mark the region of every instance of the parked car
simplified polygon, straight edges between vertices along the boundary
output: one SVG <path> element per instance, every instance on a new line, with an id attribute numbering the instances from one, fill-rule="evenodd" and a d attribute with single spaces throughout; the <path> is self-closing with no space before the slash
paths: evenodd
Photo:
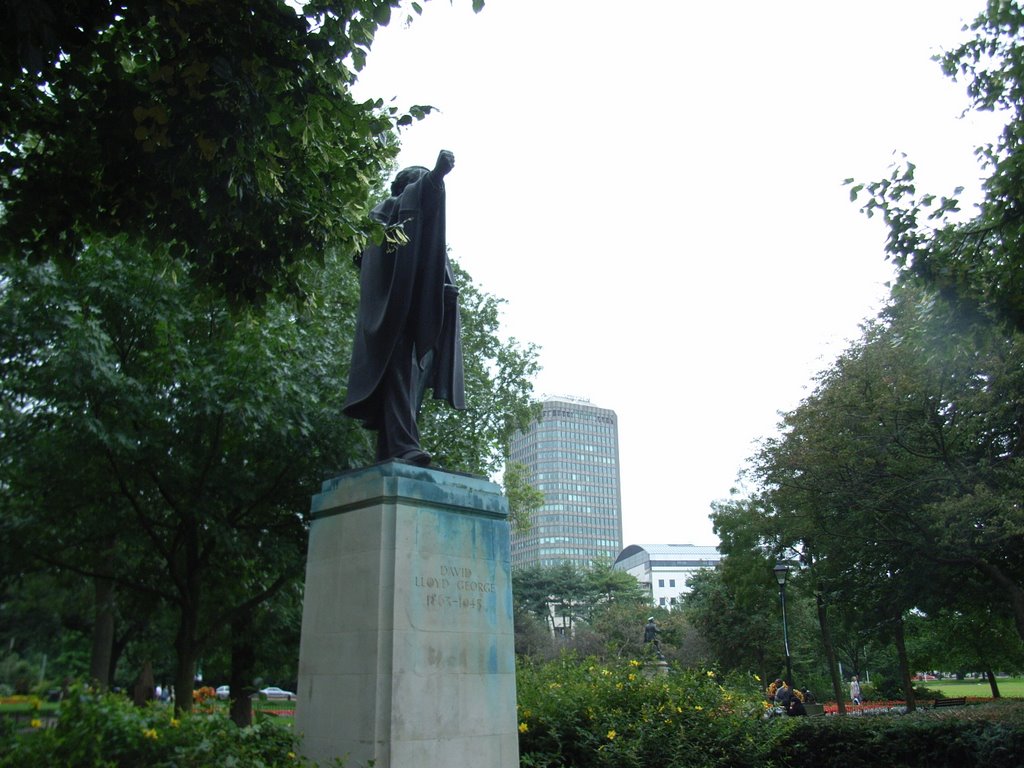
<path id="1" fill-rule="evenodd" d="M 271 686 L 273 687 L 262 688 L 259 692 L 260 696 L 272 700 L 276 699 L 295 700 L 296 696 L 294 692 L 287 691 L 280 688 Z"/>
<path id="2" fill-rule="evenodd" d="M 223 685 L 216 688 L 216 698 L 222 700 L 226 700 L 230 698 L 230 686 L 226 685 Z"/>

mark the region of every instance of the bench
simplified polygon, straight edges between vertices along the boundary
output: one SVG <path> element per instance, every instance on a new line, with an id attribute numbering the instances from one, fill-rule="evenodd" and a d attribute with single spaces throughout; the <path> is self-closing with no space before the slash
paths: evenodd
<path id="1" fill-rule="evenodd" d="M 824 707 L 822 704 L 812 703 L 808 703 L 803 705 L 808 716 L 824 716 Z"/>
<path id="2" fill-rule="evenodd" d="M 949 707 L 965 705 L 966 703 L 966 697 L 960 697 L 956 698 L 935 699 L 933 703 L 933 708 Z"/>

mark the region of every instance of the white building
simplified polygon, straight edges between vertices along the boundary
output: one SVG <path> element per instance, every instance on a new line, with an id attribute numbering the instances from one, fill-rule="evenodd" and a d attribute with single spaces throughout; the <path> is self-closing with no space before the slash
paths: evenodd
<path id="1" fill-rule="evenodd" d="M 677 604 L 681 594 L 687 592 L 686 581 L 693 574 L 703 569 L 716 567 L 723 557 L 715 546 L 704 546 L 665 544 L 629 545 L 619 554 L 614 564 L 614 568 L 628 572 L 650 591 L 651 597 L 655 604 L 669 608 Z"/>

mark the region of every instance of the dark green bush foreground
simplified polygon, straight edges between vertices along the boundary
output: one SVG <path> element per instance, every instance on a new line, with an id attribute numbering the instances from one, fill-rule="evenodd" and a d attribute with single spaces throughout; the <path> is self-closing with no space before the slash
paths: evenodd
<path id="1" fill-rule="evenodd" d="M 712 671 L 686 670 L 648 677 L 649 667 L 639 661 L 611 665 L 568 657 L 545 665 L 521 662 L 518 673 L 520 751 L 522 768 L 1018 768 L 1024 764 L 1024 702 L 1012 701 L 896 715 L 766 719 L 759 681 L 736 678 L 721 681 Z M 291 729 L 270 721 L 248 728 L 238 728 L 220 711 L 175 717 L 168 707 L 159 705 L 138 709 L 121 695 L 100 696 L 77 690 L 62 703 L 58 725 L 17 733 L 12 719 L 0 717 L 0 768 L 62 766 L 77 768 L 286 768 L 310 765 L 299 756 Z"/>
<path id="2" fill-rule="evenodd" d="M 208 768 L 230 766 L 241 768 L 271 768 L 306 765 L 297 755 L 291 730 L 271 722 L 240 729 L 223 714 L 193 714 L 175 718 L 170 707 L 159 705 L 137 708 L 124 696 L 110 694 L 101 696 L 75 691 L 61 705 L 59 722 L 54 727 L 17 734 L 10 724 L 0 724 L 0 768 L 16 768 L 54 766 L 78 768 Z"/>
<path id="3" fill-rule="evenodd" d="M 905 716 L 802 718 L 791 720 L 772 754 L 776 764 L 788 768 L 876 768 L 883 766 L 903 768 L 1020 768 L 1024 763 L 1024 708 L 1020 702 L 962 707 L 939 714 L 924 710 Z"/>
<path id="4" fill-rule="evenodd" d="M 568 657 L 542 666 L 522 662 L 517 673 L 521 763 L 524 768 L 736 768 L 976 768 L 1020 768 L 1024 763 L 1024 703 L 1017 701 L 940 710 L 922 710 L 914 714 L 807 718 L 766 717 L 759 681 L 734 678 L 721 682 L 712 672 L 687 670 L 650 678 L 643 674 L 647 666 L 635 661 L 614 667 Z"/>

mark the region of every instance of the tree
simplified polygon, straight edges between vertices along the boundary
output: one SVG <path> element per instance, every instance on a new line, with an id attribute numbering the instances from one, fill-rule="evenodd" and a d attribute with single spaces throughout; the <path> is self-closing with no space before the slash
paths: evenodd
<path id="1" fill-rule="evenodd" d="M 524 532 L 530 529 L 532 514 L 541 508 L 544 502 L 544 494 L 529 483 L 529 467 L 521 462 L 515 462 L 506 460 L 503 478 L 503 488 L 510 505 L 510 520 L 513 530 Z"/>
<path id="2" fill-rule="evenodd" d="M 529 617 L 544 623 L 551 634 L 562 632 L 569 641 L 582 638 L 581 632 L 591 632 L 588 651 L 602 654 L 607 651 L 607 642 L 612 639 L 606 632 L 615 622 L 608 622 L 608 614 L 622 615 L 622 611 L 631 616 L 650 610 L 649 595 L 630 574 L 614 569 L 610 563 L 598 563 L 584 570 L 569 561 L 553 566 L 534 566 L 513 571 L 513 598 L 525 632 L 525 620 Z M 626 631 L 634 634 L 643 623 L 631 618 L 632 625 Z"/>
<path id="3" fill-rule="evenodd" d="M 775 676 L 777 655 L 775 651 L 781 648 L 781 615 L 778 610 L 775 591 L 767 589 L 770 567 L 761 572 L 762 588 L 755 593 L 748 593 L 730 582 L 725 572 L 726 556 L 721 568 L 701 570 L 688 579 L 689 591 L 682 596 L 682 613 L 699 634 L 710 653 L 716 667 L 726 672 L 737 670 L 756 674 L 763 679 Z"/>
<path id="4" fill-rule="evenodd" d="M 308 500 L 323 478 L 367 461 L 372 452 L 360 428 L 341 415 L 356 299 L 354 273 L 348 259 L 327 258 L 323 268 L 303 273 L 305 303 L 271 299 L 258 311 L 233 312 L 167 253 L 137 254 L 125 238 L 88 247 L 70 274 L 53 264 L 14 264 L 7 270 L 0 299 L 0 355 L 6 370 L 0 386 L 0 431 L 4 436 L 1 460 L 5 534 L 41 562 L 148 596 L 150 605 L 169 607 L 178 620 L 175 638 L 178 704 L 188 706 L 198 656 L 226 640 L 225 631 L 294 583 L 303 571 Z M 466 309 L 467 325 L 477 329 L 464 348 L 470 365 L 471 418 L 497 425 L 492 432 L 471 435 L 456 422 L 432 428 L 459 460 L 449 468 L 476 472 L 500 454 L 502 429 L 514 426 L 507 413 L 528 412 L 533 351 L 488 337 L 496 328 L 476 316 L 472 305 Z M 487 366 L 481 356 L 492 351 L 498 359 Z M 488 307 L 495 300 L 478 293 L 480 303 Z"/>
<path id="5" fill-rule="evenodd" d="M 899 269 L 901 284 L 921 282 L 939 293 L 962 314 L 990 320 L 1010 329 L 1024 332 L 1024 278 L 1021 273 L 1021 255 L 1024 244 L 1024 92 L 1024 37 L 1024 13 L 1018 0 L 991 0 L 970 27 L 974 37 L 938 58 L 945 74 L 953 79 L 965 79 L 971 108 L 980 111 L 997 111 L 1006 115 L 1007 123 L 998 139 L 978 148 L 976 153 L 988 175 L 983 185 L 984 199 L 976 216 L 966 221 L 958 219 L 960 187 L 947 196 L 918 192 L 915 176 L 916 168 L 909 160 L 896 167 L 888 178 L 870 183 L 850 183 L 852 200 L 868 192 L 863 209 L 869 216 L 879 212 L 888 227 L 887 255 Z"/>
<path id="6" fill-rule="evenodd" d="M 1009 618 L 988 608 L 968 605 L 965 610 L 941 610 L 932 615 L 914 614 L 908 619 L 908 643 L 915 670 L 953 670 L 962 673 L 966 671 L 985 671 L 989 679 L 994 699 L 1000 696 L 994 671 L 1014 672 L 1024 668 L 1024 650 Z"/>
<path id="7" fill-rule="evenodd" d="M 964 600 L 950 585 L 977 578 L 1013 612 L 1022 633 L 1021 584 L 1019 495 L 1021 490 L 1019 439 L 1021 336 L 1004 333 L 983 322 L 965 320 L 938 297 L 903 286 L 889 311 L 820 378 L 817 390 L 784 419 L 782 437 L 766 441 L 754 467 L 777 514 L 776 528 L 815 558 L 826 595 L 861 611 L 860 623 L 896 644 L 906 697 L 911 702 L 910 666 L 903 640 L 905 618 L 910 608 L 955 607 Z"/>
<path id="8" fill-rule="evenodd" d="M 458 413 L 439 401 L 429 398 L 424 402 L 420 430 L 437 464 L 450 469 L 480 475 L 493 475 L 502 464 L 506 448 L 515 430 L 526 430 L 537 409 L 531 402 L 534 377 L 539 369 L 536 345 L 523 344 L 514 338 L 503 340 L 500 334 L 500 307 L 504 300 L 479 290 L 468 274 L 453 261 L 462 315 L 462 338 L 467 410 Z M 513 485 L 513 519 L 517 523 L 534 508 L 537 496 L 521 486 Z"/>
<path id="9" fill-rule="evenodd" d="M 356 252 L 373 228 L 366 216 L 371 189 L 381 180 L 397 152 L 394 129 L 430 112 L 430 107 L 415 107 L 402 116 L 378 100 L 357 102 L 349 91 L 379 26 L 388 24 L 400 0 L 362 0 L 346 3 L 317 0 L 297 8 L 283 0 L 166 3 L 155 0 L 85 0 L 69 3 L 42 0 L 13 0 L 5 4 L 0 49 L 0 253 L 32 261 L 55 259 L 73 263 L 93 238 L 125 237 L 139 254 L 163 247 L 175 259 L 195 266 L 193 276 L 235 298 L 258 300 L 278 284 L 295 290 L 299 264 L 318 261 L 329 251 Z"/>

